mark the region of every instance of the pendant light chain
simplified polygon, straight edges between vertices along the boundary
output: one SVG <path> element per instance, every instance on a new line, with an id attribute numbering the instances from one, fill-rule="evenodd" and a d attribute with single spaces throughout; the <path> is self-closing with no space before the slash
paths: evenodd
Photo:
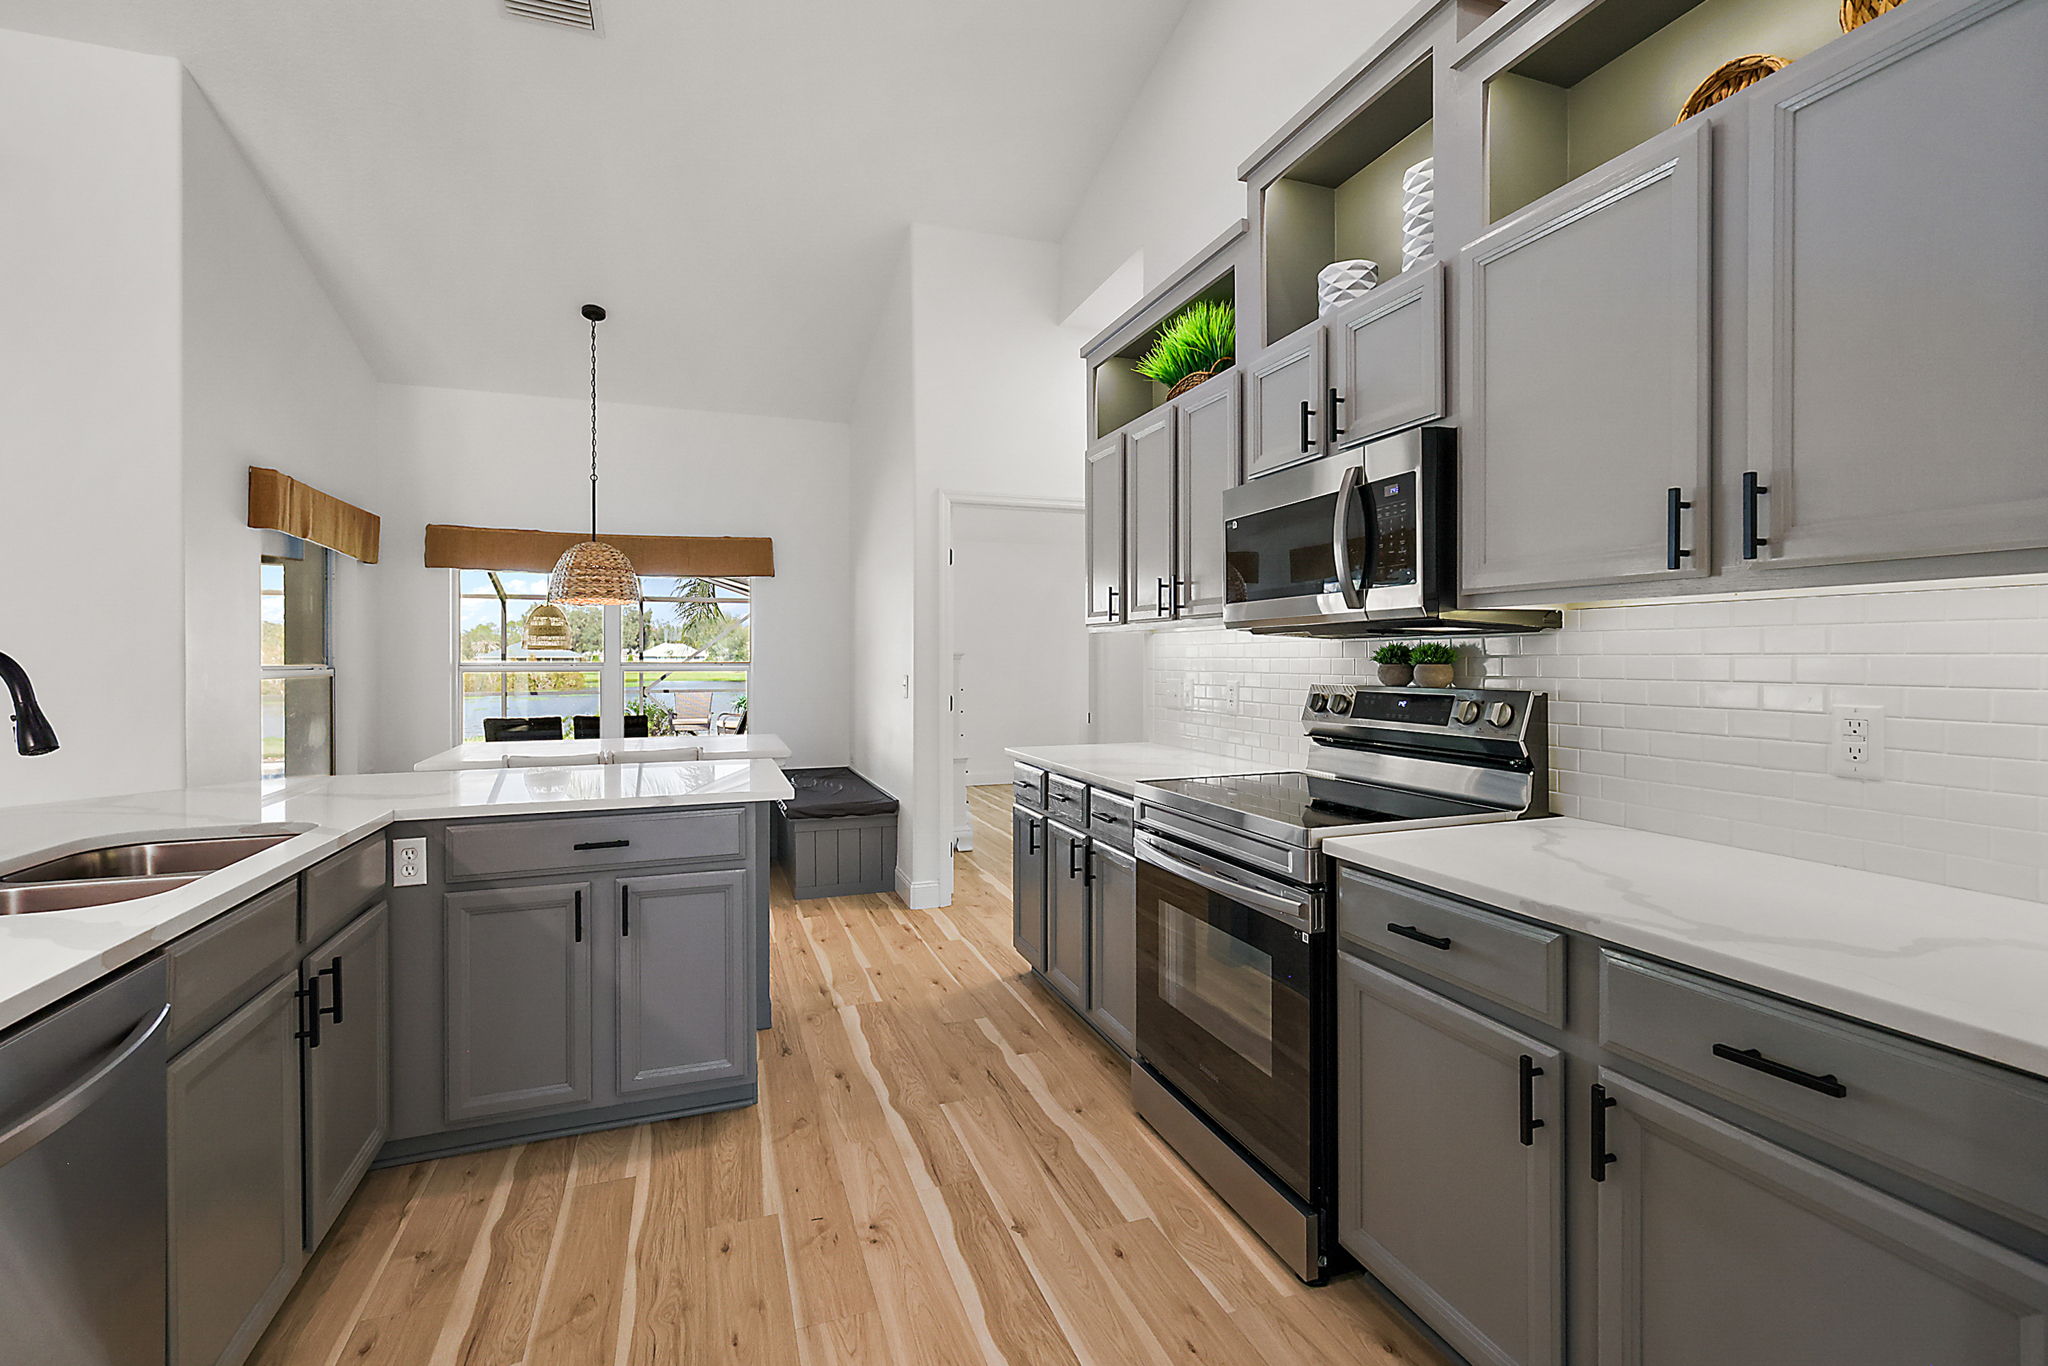
<path id="1" fill-rule="evenodd" d="M 580 310 L 590 327 L 590 494 L 591 524 L 590 539 L 571 546 L 560 558 L 549 578 L 548 601 L 557 605 L 613 607 L 629 607 L 639 600 L 639 581 L 629 558 L 615 546 L 598 540 L 598 364 L 597 325 L 607 317 L 602 306 L 589 302 Z"/>
<path id="2" fill-rule="evenodd" d="M 591 540 L 597 540 L 598 441 L 597 321 L 593 318 L 590 322 L 591 462 Z"/>

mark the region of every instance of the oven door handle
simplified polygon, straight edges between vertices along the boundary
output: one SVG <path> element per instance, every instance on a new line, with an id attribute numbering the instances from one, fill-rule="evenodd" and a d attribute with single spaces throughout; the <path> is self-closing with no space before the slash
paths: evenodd
<path id="1" fill-rule="evenodd" d="M 1352 499 L 1356 495 L 1362 475 L 1362 467 L 1352 466 L 1345 470 L 1336 493 L 1332 535 L 1333 559 L 1339 588 L 1348 609 L 1361 612 L 1364 608 L 1363 595 L 1353 581 L 1354 569 L 1351 561 L 1347 531 L 1347 515 Z"/>
<path id="2" fill-rule="evenodd" d="M 1173 853 L 1157 838 L 1141 831 L 1135 838 L 1135 847 L 1143 861 L 1204 889 L 1236 901 L 1304 931 L 1314 931 L 1313 901 L 1303 898 L 1290 898 L 1247 886 L 1186 861 Z"/>

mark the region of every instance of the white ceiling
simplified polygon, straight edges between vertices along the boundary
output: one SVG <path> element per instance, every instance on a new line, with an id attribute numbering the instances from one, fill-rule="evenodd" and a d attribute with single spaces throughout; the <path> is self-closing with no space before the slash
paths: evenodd
<path id="1" fill-rule="evenodd" d="M 846 414 L 876 309 L 909 221 L 1056 239 L 1187 0 L 600 0 L 601 38 L 509 18 L 489 0 L 0 0 L 0 26 L 180 57 L 220 111 L 283 207 L 380 376 L 394 382 L 542 394 L 581 393 L 586 339 L 575 308 L 593 298 L 613 310 L 603 333 L 605 396 L 621 401 L 823 418 Z"/>

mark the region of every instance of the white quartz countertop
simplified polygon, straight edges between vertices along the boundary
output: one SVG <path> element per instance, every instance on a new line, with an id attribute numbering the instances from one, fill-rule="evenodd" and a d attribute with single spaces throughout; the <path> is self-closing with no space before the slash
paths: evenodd
<path id="1" fill-rule="evenodd" d="M 735 759 L 788 759 L 790 748 L 776 734 L 762 734 L 655 737 L 628 737 L 611 740 L 575 739 L 540 741 L 493 741 L 465 744 L 431 755 L 414 766 L 416 772 L 525 767 L 546 767 Z"/>
<path id="2" fill-rule="evenodd" d="M 354 842 L 398 821 L 712 805 L 784 800 L 794 792 L 776 764 L 767 758 L 717 761 L 402 773 L 291 779 L 268 785 L 253 782 L 0 810 L 0 875 L 68 852 L 120 843 L 289 830 L 294 838 L 170 892 L 101 907 L 0 917 L 0 1029 L 102 977 Z"/>
<path id="3" fill-rule="evenodd" d="M 2048 905 L 1573 819 L 1555 818 L 1337 838 L 1321 846 L 1341 862 L 1381 872 L 1756 987 L 2026 1071 L 2048 1077 Z"/>
<path id="4" fill-rule="evenodd" d="M 1202 751 L 1149 743 L 1107 743 L 1005 749 L 1010 758 L 1130 796 L 1137 783 L 1165 778 L 1222 776 L 1270 771 L 1271 765 L 1227 758 Z"/>

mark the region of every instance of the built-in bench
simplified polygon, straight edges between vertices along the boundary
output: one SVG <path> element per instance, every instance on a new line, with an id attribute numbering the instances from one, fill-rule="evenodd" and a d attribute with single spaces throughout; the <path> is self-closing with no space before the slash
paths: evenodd
<path id="1" fill-rule="evenodd" d="M 776 804 L 773 826 L 774 857 L 791 879 L 796 899 L 893 891 L 897 841 L 898 801 L 847 766 L 788 770 L 785 775 L 795 790 L 794 796 Z"/>

